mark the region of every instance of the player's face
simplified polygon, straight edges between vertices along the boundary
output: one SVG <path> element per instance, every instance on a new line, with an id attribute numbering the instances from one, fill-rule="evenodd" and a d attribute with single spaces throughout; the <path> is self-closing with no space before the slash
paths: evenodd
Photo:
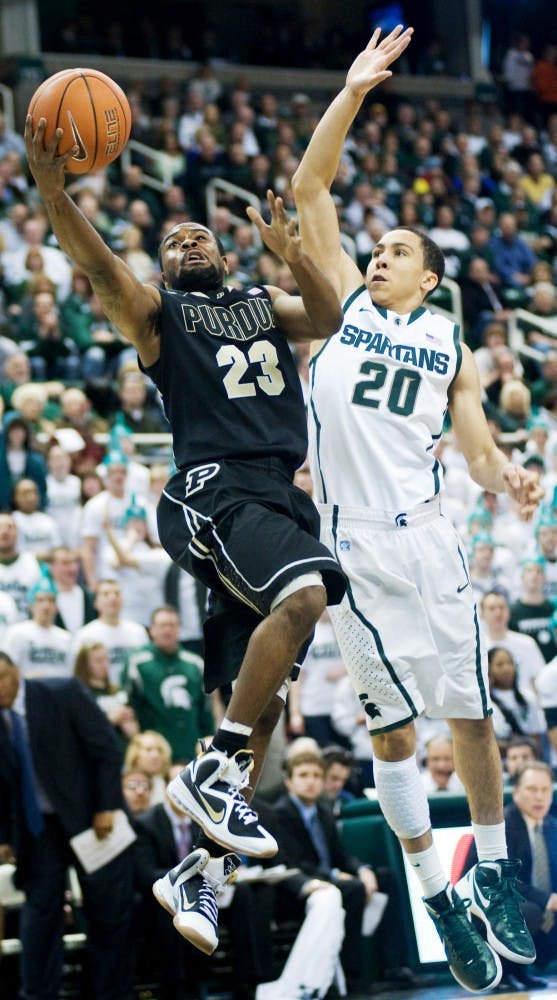
<path id="1" fill-rule="evenodd" d="M 433 289 L 437 283 L 437 278 L 432 271 L 425 269 L 422 244 L 418 234 L 405 230 L 394 230 L 385 234 L 375 247 L 366 274 L 366 284 L 373 300 L 379 306 L 401 312 L 406 312 L 418 307 L 427 293 Z"/>
<path id="2" fill-rule="evenodd" d="M 212 233 L 204 227 L 194 224 L 184 224 L 171 231 L 165 238 L 162 245 L 163 279 L 167 287 L 181 291 L 208 291 L 218 289 L 222 286 L 226 270 L 226 260 L 221 257 L 217 243 Z"/>

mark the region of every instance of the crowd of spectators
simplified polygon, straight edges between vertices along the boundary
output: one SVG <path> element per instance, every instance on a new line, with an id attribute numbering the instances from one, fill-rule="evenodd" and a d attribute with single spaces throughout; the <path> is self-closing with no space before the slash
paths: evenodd
<path id="1" fill-rule="evenodd" d="M 22 141 L 0 118 L 0 644 L 28 678 L 77 675 L 110 720 L 121 748 L 124 784 L 143 808 L 161 801 L 171 762 L 191 758 L 197 736 L 209 737 L 223 709 L 218 696 L 209 701 L 201 690 L 203 593 L 170 562 L 159 543 L 154 508 L 171 467 L 167 423 L 157 392 L 138 367 L 136 354 L 107 320 L 86 276 L 74 268 L 56 245 L 27 172 Z M 482 492 L 469 477 L 449 425 L 437 453 L 446 477 L 445 510 L 463 534 L 490 654 L 489 675 L 501 752 L 519 738 L 530 740 L 536 754 L 557 769 L 557 103 L 557 49 L 549 49 L 542 67 L 532 58 L 526 86 L 505 88 L 505 104 L 474 101 L 451 108 L 435 98 L 421 104 L 383 94 L 365 105 L 348 140 L 333 189 L 342 228 L 362 268 L 384 231 L 400 223 L 424 228 L 446 254 L 448 275 L 461 286 L 465 338 L 477 358 L 486 415 L 503 450 L 538 470 L 546 492 L 543 507 L 532 525 L 521 522 L 510 499 Z M 255 92 L 245 75 L 227 90 L 207 63 L 183 86 L 167 80 L 136 83 L 127 88 L 133 115 L 132 137 L 153 148 L 152 154 L 69 183 L 69 189 L 104 239 L 144 281 L 159 281 L 158 244 L 171 226 L 193 218 L 214 228 L 228 253 L 229 282 L 239 287 L 259 281 L 293 289 L 291 272 L 261 247 L 237 197 L 222 195 L 209 215 L 204 190 L 212 178 L 225 179 L 261 198 L 269 187 L 283 197 L 288 213 L 295 213 L 290 182 L 319 114 L 319 104 L 304 93 Z M 306 735 L 329 749 L 333 808 L 373 787 L 373 764 L 364 715 L 345 673 L 329 620 L 318 625 L 306 672 L 291 697 L 281 742 Z M 427 789 L 457 788 L 447 725 L 426 719 L 418 723 Z M 509 331 L 518 307 L 532 314 L 524 329 L 525 351 L 510 348 Z M 301 384 L 307 389 L 308 354 L 298 349 Z M 263 778 L 263 787 L 283 786 L 280 772 Z M 152 435 L 146 448 L 137 446 L 136 434 Z M 152 174 L 162 183 L 162 192 L 147 183 Z M 299 483 L 312 490 L 303 471 Z"/>

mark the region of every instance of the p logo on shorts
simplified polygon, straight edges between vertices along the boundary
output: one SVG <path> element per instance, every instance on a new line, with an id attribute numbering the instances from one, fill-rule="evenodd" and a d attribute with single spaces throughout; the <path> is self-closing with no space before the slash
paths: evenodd
<path id="1" fill-rule="evenodd" d="M 186 477 L 186 483 L 185 496 L 188 497 L 202 490 L 208 480 L 214 477 L 220 470 L 220 464 L 216 463 L 210 463 L 188 470 Z"/>

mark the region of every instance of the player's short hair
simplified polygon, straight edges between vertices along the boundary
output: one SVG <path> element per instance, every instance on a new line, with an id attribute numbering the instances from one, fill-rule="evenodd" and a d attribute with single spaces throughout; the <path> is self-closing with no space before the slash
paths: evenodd
<path id="1" fill-rule="evenodd" d="M 212 229 L 204 225 L 193 222 L 187 222 L 178 224 L 165 235 L 159 244 L 158 255 L 158 262 L 160 271 L 163 272 L 163 258 L 162 260 L 163 245 L 170 234 L 173 230 L 187 226 L 193 227 L 197 226 L 204 229 L 208 232 L 210 232 L 216 243 L 219 251 L 219 254 L 221 258 L 226 256 L 226 251 L 221 240 Z"/>
<path id="2" fill-rule="evenodd" d="M 411 226 L 396 226 L 397 229 L 414 233 L 420 240 L 422 247 L 424 263 L 425 268 L 432 271 L 437 275 L 438 281 L 437 288 L 441 283 L 445 273 L 445 259 L 443 253 L 437 244 L 425 233 L 420 228 Z"/>

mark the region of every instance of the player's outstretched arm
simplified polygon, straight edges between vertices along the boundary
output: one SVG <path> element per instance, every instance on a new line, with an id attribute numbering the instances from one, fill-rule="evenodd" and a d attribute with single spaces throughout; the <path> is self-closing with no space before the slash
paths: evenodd
<path id="1" fill-rule="evenodd" d="M 506 492 L 520 505 L 521 516 L 527 521 L 532 517 L 544 494 L 536 474 L 512 463 L 497 447 L 491 435 L 482 406 L 479 377 L 475 362 L 468 347 L 463 345 L 463 358 L 461 368 L 453 386 L 449 407 L 454 433 L 468 464 L 470 475 L 484 490 L 497 493 Z"/>
<path id="2" fill-rule="evenodd" d="M 315 339 L 326 339 L 338 330 L 342 322 L 342 312 L 339 300 L 331 282 L 306 253 L 295 220 L 287 216 L 282 199 L 268 189 L 267 198 L 271 215 L 270 225 L 265 222 L 259 212 L 251 206 L 247 209 L 248 217 L 257 227 L 263 241 L 268 248 L 287 263 L 297 284 L 301 296 L 292 296 L 273 286 L 268 286 L 278 324 L 285 336 L 292 340 L 305 341 Z"/>
<path id="3" fill-rule="evenodd" d="M 336 209 L 329 192 L 337 171 L 346 137 L 366 95 L 371 89 L 390 77 L 392 73 L 389 67 L 407 47 L 414 31 L 411 27 L 404 30 L 400 24 L 380 42 L 380 29 L 374 32 L 368 45 L 355 59 L 348 72 L 345 86 L 329 106 L 317 126 L 292 181 L 293 189 L 300 220 L 300 230 L 307 250 L 321 266 L 325 266 L 341 294 L 345 294 L 348 287 L 359 280 L 359 272 L 346 255 L 341 254 L 340 234 Z M 345 274 L 338 276 L 339 261 Z"/>
<path id="4" fill-rule="evenodd" d="M 160 356 L 156 325 L 160 307 L 160 294 L 154 286 L 143 285 L 121 259 L 114 255 L 65 190 L 65 172 L 67 163 L 75 153 L 75 146 L 62 156 L 56 153 L 57 144 L 64 131 L 58 128 L 50 144 L 44 141 L 46 122 L 41 118 L 34 134 L 30 115 L 26 120 L 24 135 L 29 166 L 46 209 L 52 229 L 62 250 L 87 274 L 108 317 L 137 349 L 144 364 L 152 364 Z"/>

